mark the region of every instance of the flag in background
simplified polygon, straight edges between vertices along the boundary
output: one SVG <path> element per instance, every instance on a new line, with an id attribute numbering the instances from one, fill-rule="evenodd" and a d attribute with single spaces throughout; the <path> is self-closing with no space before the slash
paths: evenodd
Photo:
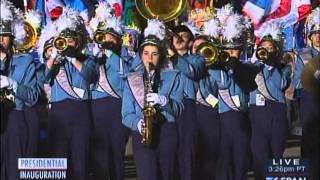
<path id="1" fill-rule="evenodd" d="M 291 50 L 297 46 L 301 46 L 301 41 L 303 34 L 299 33 L 298 28 L 295 28 L 296 24 L 303 19 L 311 12 L 312 8 L 310 0 L 270 0 L 266 1 L 258 0 L 250 0 L 245 3 L 243 8 L 243 12 L 250 17 L 253 21 L 255 30 L 257 30 L 265 24 L 274 21 L 283 25 L 284 31 L 283 30 L 284 38 L 284 49 Z M 260 37 L 257 37 L 258 42 Z"/>
<path id="2" fill-rule="evenodd" d="M 272 4 L 272 0 L 249 0 L 244 4 L 243 8 L 243 12 L 253 20 L 254 25 L 258 25 L 263 19 L 270 11 L 273 3 Z"/>

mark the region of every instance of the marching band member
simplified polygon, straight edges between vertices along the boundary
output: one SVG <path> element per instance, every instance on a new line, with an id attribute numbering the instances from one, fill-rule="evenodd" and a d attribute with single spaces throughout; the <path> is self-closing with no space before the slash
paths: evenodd
<path id="1" fill-rule="evenodd" d="M 258 69 L 258 73 L 255 78 L 255 81 L 258 87 L 254 91 L 250 92 L 250 101 L 249 116 L 252 130 L 251 145 L 251 149 L 253 156 L 253 167 L 256 179 L 265 179 L 264 175 L 266 163 L 273 158 L 282 158 L 284 153 L 288 130 L 288 123 L 286 111 L 286 104 L 284 92 L 290 83 L 291 67 L 287 66 L 283 68 L 280 67 L 281 57 L 282 59 L 281 29 L 280 25 L 276 23 L 267 23 L 256 32 L 261 39 L 257 46 L 256 55 L 259 60 L 254 63 Z"/>
<path id="2" fill-rule="evenodd" d="M 319 99 L 313 94 L 309 92 L 302 88 L 301 81 L 301 75 L 306 63 L 310 60 L 316 57 L 320 57 L 320 22 L 319 18 L 320 14 L 320 8 L 318 7 L 312 11 L 312 13 L 308 16 L 308 20 L 306 25 L 307 37 L 310 42 L 309 47 L 298 50 L 297 58 L 295 65 L 295 72 L 293 80 L 296 90 L 295 94 L 297 95 L 300 100 L 300 112 L 302 124 L 302 157 L 310 161 L 310 166 L 311 170 L 310 177 L 312 179 L 319 179 L 319 169 L 320 167 L 319 162 L 320 156 L 319 158 L 320 151 L 318 146 L 319 142 L 315 142 L 315 140 L 319 140 L 319 121 L 320 117 L 319 110 Z M 319 80 L 320 78 L 320 70 L 318 69 L 314 72 L 314 77 Z"/>
<path id="3" fill-rule="evenodd" d="M 40 93 L 37 87 L 37 82 L 35 73 L 35 65 L 32 56 L 28 53 L 14 53 L 12 49 L 24 43 L 26 37 L 24 29 L 24 21 L 22 13 L 19 10 L 15 9 L 12 3 L 5 0 L 1 0 L 0 35 L 0 72 L 1 108 L 1 121 L 4 121 L 3 114 L 8 114 L 8 122 L 5 134 L 1 134 L 1 147 L 2 151 L 1 158 L 1 168 L 5 168 L 5 176 L 1 170 L 1 177 L 9 180 L 18 179 L 18 158 L 25 157 L 28 153 L 28 141 L 34 132 L 28 132 L 28 120 L 32 120 L 32 117 L 25 111 L 26 107 L 30 107 L 36 104 Z"/>
<path id="4" fill-rule="evenodd" d="M 96 56 L 97 72 L 99 73 L 99 77 L 92 92 L 91 110 L 93 119 L 92 141 L 90 155 L 91 161 L 91 170 L 95 179 L 101 180 L 106 178 L 116 180 L 124 180 L 124 166 L 126 142 L 128 134 L 127 129 L 122 123 L 121 114 L 122 79 L 121 77 L 124 72 L 124 63 L 122 58 L 120 58 L 121 39 L 123 32 L 120 20 L 117 19 L 112 13 L 112 8 L 106 3 L 100 3 L 96 10 L 96 16 L 90 21 L 91 27 L 94 31 L 94 40 L 98 49 L 94 49 L 94 55 Z M 110 11 L 109 15 L 106 14 Z"/>
<path id="5" fill-rule="evenodd" d="M 219 142 L 219 125 L 218 102 L 218 88 L 214 80 L 210 79 L 210 77 L 207 72 L 205 76 L 199 80 L 198 85 L 198 90 L 196 96 L 196 109 L 198 133 L 198 149 L 199 169 L 198 167 L 199 174 L 199 178 L 203 180 L 213 180 L 215 175 L 215 169 L 217 158 L 217 153 Z M 203 35 L 195 37 L 192 49 L 192 54 L 200 53 L 201 47 L 205 48 L 205 44 L 209 43 L 209 36 Z M 204 33 L 208 32 L 210 26 L 205 23 L 204 28 Z M 210 57 L 205 57 L 206 61 Z M 208 64 L 206 67 L 211 68 Z"/>
<path id="6" fill-rule="evenodd" d="M 248 73 L 244 69 L 244 65 L 239 61 L 241 52 L 245 43 L 244 32 L 246 27 L 243 23 L 243 16 L 233 13 L 232 7 L 228 5 L 218 10 L 217 17 L 210 20 L 210 35 L 217 40 L 217 46 L 222 48 L 220 52 L 221 56 L 218 60 L 219 65 L 216 68 L 208 70 L 210 82 L 215 83 L 218 87 L 219 100 L 218 105 L 219 110 L 220 126 L 220 139 L 217 162 L 215 179 L 224 180 L 228 179 L 239 180 L 246 179 L 248 161 L 249 143 L 249 126 L 246 113 L 248 108 L 248 93 L 243 85 L 247 79 L 242 79 L 238 76 L 243 74 L 243 72 Z M 222 56 L 223 53 L 227 56 Z"/>
<path id="7" fill-rule="evenodd" d="M 72 179 L 88 179 L 87 175 L 88 171 L 89 146 L 89 142 L 91 126 L 89 101 L 90 96 L 89 85 L 94 82 L 96 78 L 95 63 L 92 57 L 84 55 L 81 51 L 85 46 L 87 35 L 83 21 L 78 12 L 67 7 L 63 9 L 63 14 L 54 22 L 46 26 L 44 31 L 40 38 L 39 45 L 39 53 L 43 53 L 49 57 L 45 62 L 46 64 L 45 76 L 47 84 L 44 87 L 49 98 L 50 107 L 48 115 L 49 142 L 53 157 L 62 158 L 68 158 L 68 171 Z M 53 39 L 53 47 L 48 46 L 45 50 L 43 45 L 51 39 L 45 39 L 49 33 Z"/>
<path id="8" fill-rule="evenodd" d="M 140 57 L 144 67 L 135 72 L 128 74 L 124 87 L 123 92 L 122 112 L 123 124 L 132 130 L 134 156 L 137 168 L 137 172 L 139 180 L 174 180 L 178 178 L 176 177 L 178 137 L 176 119 L 182 110 L 182 102 L 183 88 L 179 73 L 171 69 L 167 69 L 166 52 L 161 41 L 164 36 L 164 25 L 157 20 L 149 20 L 148 25 L 144 32 L 145 37 L 140 46 L 138 58 Z"/>
<path id="9" fill-rule="evenodd" d="M 195 102 L 196 96 L 196 86 L 195 82 L 198 81 L 203 74 L 205 69 L 204 60 L 202 56 L 195 54 L 190 54 L 189 51 L 192 46 L 194 36 L 192 32 L 187 25 L 180 25 L 175 27 L 173 31 L 176 35 L 173 38 L 172 42 L 173 50 L 169 49 L 169 55 L 172 56 L 171 61 L 174 69 L 181 71 L 181 77 L 184 84 L 184 98 L 183 100 L 184 110 L 177 120 L 179 136 L 179 152 L 178 156 L 179 160 L 180 175 L 181 179 L 187 180 L 191 180 L 197 178 L 196 159 L 197 138 L 196 115 L 196 106 Z"/>

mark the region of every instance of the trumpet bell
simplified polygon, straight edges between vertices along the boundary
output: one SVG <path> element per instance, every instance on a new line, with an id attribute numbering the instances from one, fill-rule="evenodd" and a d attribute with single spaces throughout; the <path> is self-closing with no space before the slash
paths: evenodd
<path id="1" fill-rule="evenodd" d="M 185 10 L 187 4 L 187 0 L 164 0 L 160 1 L 148 0 L 135 0 L 135 3 L 138 10 L 141 15 L 146 19 L 152 19 L 156 18 L 165 22 L 168 22 L 175 19 L 176 18 Z"/>
<path id="2" fill-rule="evenodd" d="M 269 51 L 268 53 L 267 49 L 263 48 L 258 48 L 256 52 L 256 56 L 258 60 L 259 58 L 259 60 L 264 61 L 268 59 L 269 57 Z"/>
<path id="3" fill-rule="evenodd" d="M 38 33 L 35 27 L 33 27 L 30 23 L 26 22 L 24 22 L 24 29 L 26 33 L 26 36 L 23 43 L 16 46 L 15 49 L 18 52 L 25 52 L 31 49 L 36 46 L 38 38 Z"/>
<path id="4" fill-rule="evenodd" d="M 54 41 L 53 43 L 55 48 L 59 51 L 63 51 L 67 49 L 67 47 L 68 47 L 66 38 L 61 37 L 57 37 Z"/>
<path id="5" fill-rule="evenodd" d="M 94 36 L 94 41 L 99 44 L 101 44 L 105 43 L 105 34 L 101 32 L 97 32 Z"/>
<path id="6" fill-rule="evenodd" d="M 217 61 L 218 52 L 218 48 L 216 46 L 209 42 L 205 42 L 205 43 L 200 44 L 198 48 L 197 52 L 204 56 L 205 60 L 206 67 L 207 66 L 209 66 L 213 64 Z"/>

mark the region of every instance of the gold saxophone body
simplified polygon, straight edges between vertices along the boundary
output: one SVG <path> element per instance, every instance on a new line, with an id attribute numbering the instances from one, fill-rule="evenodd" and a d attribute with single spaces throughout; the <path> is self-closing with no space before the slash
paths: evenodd
<path id="1" fill-rule="evenodd" d="M 146 99 L 146 95 L 153 92 L 152 87 L 154 82 L 153 82 L 150 71 L 148 71 L 146 79 L 144 89 L 145 87 L 144 107 L 143 111 L 144 119 L 143 118 L 144 121 L 142 125 L 142 144 L 143 144 L 148 147 L 149 146 L 152 144 L 153 138 L 153 134 L 154 126 L 156 119 L 156 115 L 157 113 L 156 108 L 149 103 L 148 103 Z"/>

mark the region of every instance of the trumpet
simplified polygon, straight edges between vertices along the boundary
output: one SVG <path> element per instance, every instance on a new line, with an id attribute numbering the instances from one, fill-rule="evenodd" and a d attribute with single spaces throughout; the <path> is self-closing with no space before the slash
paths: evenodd
<path id="1" fill-rule="evenodd" d="M 101 45 L 105 43 L 106 41 L 105 37 L 105 33 L 101 32 L 97 31 L 99 32 L 96 32 L 94 36 L 94 40 L 96 43 Z"/>
<path id="2" fill-rule="evenodd" d="M 260 48 L 258 48 L 256 52 L 256 56 L 258 60 L 265 61 L 269 58 L 269 54 L 268 50 L 262 47 Z"/>
<path id="3" fill-rule="evenodd" d="M 151 93 L 153 92 L 152 87 L 154 82 L 153 81 L 151 76 L 150 69 L 147 74 L 147 78 L 145 82 L 145 100 L 144 98 L 145 103 L 144 110 L 143 108 L 144 122 L 142 128 L 142 144 L 143 144 L 148 147 L 152 144 L 153 138 L 153 132 L 156 116 L 157 112 L 154 106 L 150 106 L 152 105 L 146 101 L 146 94 Z"/>
<path id="4" fill-rule="evenodd" d="M 213 44 L 209 42 L 205 42 L 201 44 L 200 44 L 198 48 L 197 47 L 197 52 L 203 56 L 204 56 L 205 60 L 206 67 L 207 66 L 209 66 L 217 62 L 218 58 L 217 59 L 218 55 L 219 51 L 218 52 L 218 47 Z"/>
<path id="5" fill-rule="evenodd" d="M 217 47 L 217 46 L 210 42 L 205 42 L 201 44 L 200 44 L 198 48 L 197 47 L 197 52 L 202 55 L 203 55 L 205 59 L 205 63 L 207 67 L 212 65 L 213 64 L 217 62 L 225 63 L 229 60 L 230 56 L 227 52 L 223 51 Z"/>
<path id="6" fill-rule="evenodd" d="M 68 47 L 67 39 L 61 36 L 59 36 L 55 38 L 53 42 L 54 47 L 59 51 L 62 52 L 60 51 L 65 51 Z"/>

